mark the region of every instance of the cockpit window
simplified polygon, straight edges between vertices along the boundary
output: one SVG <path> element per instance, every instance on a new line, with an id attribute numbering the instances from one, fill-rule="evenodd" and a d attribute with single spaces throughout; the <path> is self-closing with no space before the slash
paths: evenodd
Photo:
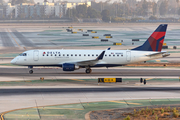
<path id="1" fill-rule="evenodd" d="M 27 56 L 27 54 L 25 53 L 23 53 L 18 56 Z"/>

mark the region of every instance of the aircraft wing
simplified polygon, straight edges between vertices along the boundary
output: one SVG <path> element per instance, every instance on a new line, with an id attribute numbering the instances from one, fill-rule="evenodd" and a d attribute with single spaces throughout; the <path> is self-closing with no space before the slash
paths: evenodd
<path id="1" fill-rule="evenodd" d="M 104 51 L 95 59 L 82 61 L 70 62 L 79 66 L 89 66 L 94 65 L 100 60 L 102 60 L 105 53 L 105 51 Z"/>
<path id="2" fill-rule="evenodd" d="M 162 55 L 164 57 L 169 56 L 171 54 L 164 52 L 157 52 L 159 53 L 155 53 L 147 55 L 145 56 L 154 57 L 152 56 Z"/>

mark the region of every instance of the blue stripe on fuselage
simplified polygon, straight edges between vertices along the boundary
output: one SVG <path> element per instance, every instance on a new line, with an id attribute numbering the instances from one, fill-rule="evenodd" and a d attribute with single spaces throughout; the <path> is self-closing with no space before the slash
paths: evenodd
<path id="1" fill-rule="evenodd" d="M 110 67 L 123 66 L 122 64 L 97 64 L 93 66 L 88 66 L 91 67 Z M 50 67 L 48 66 L 57 67 L 62 67 L 62 64 L 57 64 L 59 65 L 56 64 L 54 65 L 32 65 L 35 66 L 47 66 Z M 31 65 L 21 65 L 24 66 L 33 66 Z M 83 68 L 87 66 L 79 66 Z"/>

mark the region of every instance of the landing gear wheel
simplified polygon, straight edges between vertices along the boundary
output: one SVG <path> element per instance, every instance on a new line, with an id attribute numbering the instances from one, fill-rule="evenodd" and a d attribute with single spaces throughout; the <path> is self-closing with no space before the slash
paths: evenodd
<path id="1" fill-rule="evenodd" d="M 141 79 L 140 77 L 140 83 L 144 82 L 143 81 L 142 77 Z"/>
<path id="2" fill-rule="evenodd" d="M 146 83 L 146 79 L 144 79 L 144 86 Z"/>
<path id="3" fill-rule="evenodd" d="M 86 69 L 86 73 L 88 74 L 92 72 L 92 70 L 90 69 Z"/>
<path id="4" fill-rule="evenodd" d="M 29 70 L 29 74 L 33 74 L 33 70 Z"/>

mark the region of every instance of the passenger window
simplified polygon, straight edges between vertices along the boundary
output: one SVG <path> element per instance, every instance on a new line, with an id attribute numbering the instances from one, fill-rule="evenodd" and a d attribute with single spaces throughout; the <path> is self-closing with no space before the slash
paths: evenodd
<path id="1" fill-rule="evenodd" d="M 98 54 L 95 55 L 98 56 Z"/>
<path id="2" fill-rule="evenodd" d="M 77 54 L 74 55 L 77 56 Z"/>
<path id="3" fill-rule="evenodd" d="M 44 57 L 44 54 L 43 55 Z"/>
<path id="4" fill-rule="evenodd" d="M 65 56 L 65 54 L 62 55 Z"/>
<path id="5" fill-rule="evenodd" d="M 86 54 L 83 55 L 86 56 Z"/>
<path id="6" fill-rule="evenodd" d="M 109 56 L 111 56 L 110 54 Z"/>
<path id="7" fill-rule="evenodd" d="M 121 55 L 122 57 L 124 56 L 122 55 Z"/>
<path id="8" fill-rule="evenodd" d="M 94 56 L 94 54 L 91 55 Z"/>
<path id="9" fill-rule="evenodd" d="M 60 53 L 59 56 L 61 56 Z"/>
<path id="10" fill-rule="evenodd" d="M 90 56 L 90 54 L 87 55 Z"/>
<path id="11" fill-rule="evenodd" d="M 117 55 L 118 57 L 120 56 L 118 55 Z"/>
<path id="12" fill-rule="evenodd" d="M 70 55 L 73 56 L 73 54 Z"/>
<path id="13" fill-rule="evenodd" d="M 78 55 L 81 56 L 81 54 Z"/>
<path id="14" fill-rule="evenodd" d="M 69 56 L 69 54 L 66 55 Z"/>
<path id="15" fill-rule="evenodd" d="M 47 55 L 48 57 L 48 54 Z"/>
<path id="16" fill-rule="evenodd" d="M 51 56 L 53 56 L 52 53 Z"/>
<path id="17" fill-rule="evenodd" d="M 105 56 L 107 56 L 106 53 Z"/>
<path id="18" fill-rule="evenodd" d="M 55 55 L 56 57 L 56 54 Z"/>
<path id="19" fill-rule="evenodd" d="M 114 54 L 113 56 L 115 56 Z"/>

